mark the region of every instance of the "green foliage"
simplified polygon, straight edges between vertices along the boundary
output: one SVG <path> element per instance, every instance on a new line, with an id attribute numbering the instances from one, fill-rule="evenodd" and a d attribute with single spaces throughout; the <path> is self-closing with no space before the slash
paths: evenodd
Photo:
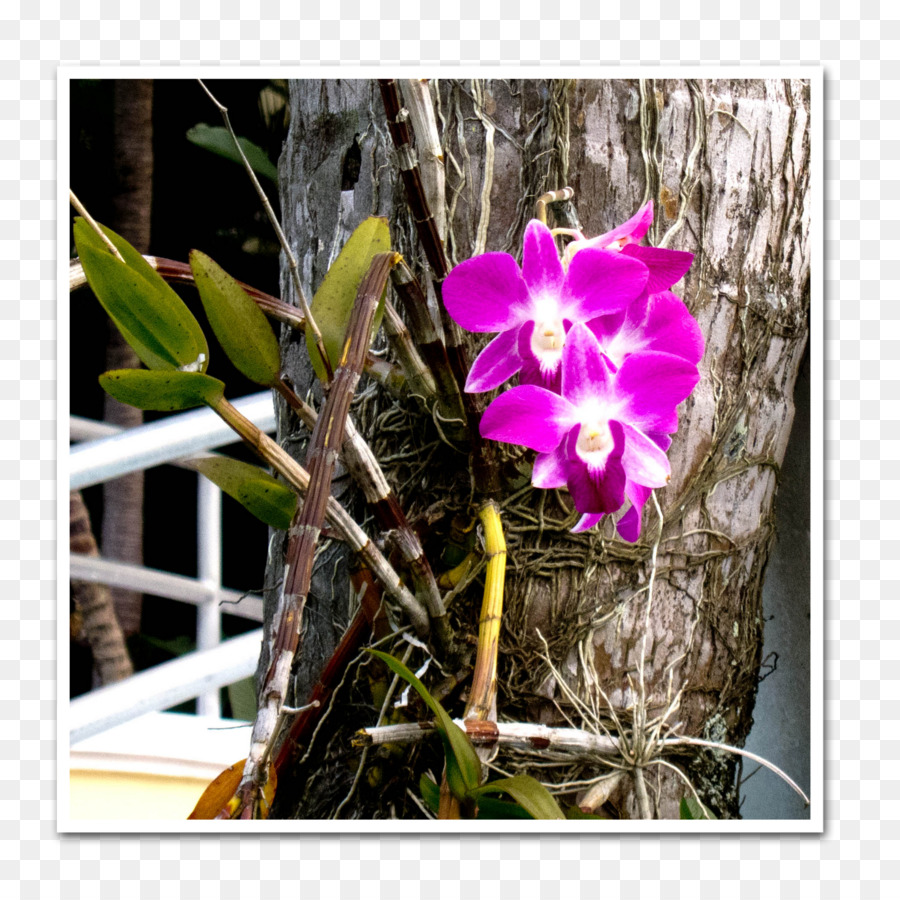
<path id="1" fill-rule="evenodd" d="M 252 722 L 255 718 L 257 711 L 257 694 L 254 676 L 250 676 L 227 686 L 228 699 L 231 707 L 231 715 L 233 719 Z"/>
<path id="2" fill-rule="evenodd" d="M 101 226 L 103 231 L 122 255 L 124 263 L 116 258 L 93 228 L 83 218 L 77 217 L 74 226 L 75 245 L 88 282 L 102 305 L 138 356 L 148 368 L 157 370 L 188 369 L 195 372 L 205 372 L 208 364 L 209 351 L 203 332 L 190 310 L 166 282 L 129 243 L 109 229 Z"/>
<path id="3" fill-rule="evenodd" d="M 249 379 L 265 386 L 272 386 L 278 381 L 280 374 L 280 353 L 277 340 L 267 319 L 257 305 L 235 280 L 207 255 L 194 249 L 190 255 L 190 264 L 204 309 L 215 334 L 232 363 Z"/>
<path id="4" fill-rule="evenodd" d="M 333 370 L 337 368 L 344 343 L 347 327 L 359 287 L 376 254 L 390 250 L 390 237 L 387 219 L 380 217 L 369 217 L 357 227 L 326 274 L 310 305 L 313 317 L 322 334 L 326 352 Z M 325 381 L 325 372 L 311 330 L 306 329 L 307 348 L 315 371 L 320 380 Z M 373 335 L 378 331 L 383 313 L 383 297 L 377 309 L 373 326 Z"/>
<path id="5" fill-rule="evenodd" d="M 370 650 L 370 652 L 413 687 L 436 717 L 435 726 L 441 737 L 444 747 L 446 759 L 447 779 L 451 792 L 459 801 L 464 801 L 470 792 L 480 785 L 481 763 L 466 735 L 452 720 L 440 704 L 430 694 L 421 682 L 403 663 L 382 651 Z"/>
<path id="6" fill-rule="evenodd" d="M 715 820 L 716 816 L 704 805 L 699 802 L 692 796 L 688 797 L 683 797 L 680 802 L 680 819 L 685 820 L 699 820 L 710 819 Z"/>
<path id="7" fill-rule="evenodd" d="M 239 164 L 243 166 L 243 162 L 227 129 L 220 126 L 210 126 L 204 123 L 200 123 L 187 131 L 187 139 L 193 144 Z M 237 139 L 251 167 L 256 174 L 267 178 L 277 185 L 278 179 L 277 168 L 269 159 L 264 150 L 246 138 Z"/>
<path id="8" fill-rule="evenodd" d="M 481 763 L 467 735 L 452 720 L 438 701 L 433 698 L 421 682 L 402 662 L 381 651 L 368 650 L 413 687 L 436 717 L 435 726 L 441 736 L 444 745 L 447 782 L 449 788 L 464 810 L 477 806 L 477 818 L 566 819 L 552 795 L 535 779 L 527 775 L 519 775 L 481 785 Z M 440 790 L 433 780 L 423 774 L 419 786 L 425 803 L 436 813 L 439 807 Z M 509 796 L 514 802 L 494 798 L 489 794 L 499 794 Z"/>
<path id="9" fill-rule="evenodd" d="M 564 819 L 565 817 L 553 797 L 537 780 L 527 775 L 518 775 L 511 777 L 497 780 L 484 785 L 471 792 L 471 796 L 478 797 L 486 793 L 501 793 L 509 795 L 523 809 L 534 819 Z"/>
<path id="10" fill-rule="evenodd" d="M 193 372 L 124 369 L 107 372 L 98 377 L 101 387 L 113 397 L 123 403 L 145 410 L 169 411 L 186 410 L 206 404 L 213 406 L 224 396 L 224 382 L 206 375 Z"/>
<path id="11" fill-rule="evenodd" d="M 271 527 L 282 530 L 288 529 L 297 506 L 297 495 L 260 467 L 227 457 L 207 457 L 184 462 L 188 466 L 200 472 L 222 490 L 240 503 L 259 519 Z"/>
<path id="12" fill-rule="evenodd" d="M 421 795 L 424 802 L 433 813 L 437 814 L 439 810 L 440 798 L 440 788 L 432 778 L 424 773 L 420 776 L 419 786 Z"/>
<path id="13" fill-rule="evenodd" d="M 518 819 L 531 820 L 535 818 L 529 811 L 515 802 L 497 799 L 488 795 L 483 795 L 478 798 L 478 802 L 476 818 L 480 820 L 501 820 Z M 558 816 L 551 816 L 548 818 L 558 818 Z"/>

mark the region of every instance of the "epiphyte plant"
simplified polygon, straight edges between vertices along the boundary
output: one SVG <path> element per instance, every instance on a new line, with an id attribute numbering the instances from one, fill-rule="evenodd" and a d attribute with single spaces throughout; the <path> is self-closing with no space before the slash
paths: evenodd
<path id="1" fill-rule="evenodd" d="M 99 295 L 117 297 L 107 307 L 150 371 L 103 375 L 103 388 L 142 408 L 175 409 L 206 403 L 230 423 L 292 489 L 260 472 L 251 479 L 266 485 L 267 504 L 278 509 L 266 521 L 289 532 L 284 581 L 265 650 L 267 661 L 250 751 L 237 780 L 207 810 L 212 818 L 255 818 L 268 814 L 272 800 L 268 787 L 293 763 L 292 744 L 303 749 L 324 701 L 289 708 L 287 698 L 291 668 L 302 649 L 303 612 L 315 551 L 326 520 L 364 559 L 381 584 L 395 630 L 415 636 L 434 659 L 466 668 L 466 653 L 447 616 L 448 597 L 476 577 L 479 563 L 467 558 L 467 568 L 435 578 L 429 560 L 348 413 L 357 382 L 364 371 L 397 395 L 424 400 L 444 435 L 476 455 L 484 452 L 483 438 L 536 450 L 530 478 L 533 488 L 567 490 L 576 511 L 572 531 L 586 531 L 631 504 L 615 524 L 621 537 L 632 544 L 640 538 L 641 512 L 653 489 L 666 485 L 671 470 L 665 453 L 678 426 L 677 408 L 697 383 L 704 342 L 696 322 L 671 288 L 689 269 L 692 254 L 640 245 L 654 211 L 648 202 L 629 221 L 596 239 L 533 221 L 526 226 L 521 268 L 508 254 L 486 253 L 449 268 L 427 212 L 415 216 L 445 318 L 443 340 L 414 303 L 425 296 L 406 262 L 393 249 L 386 221 L 372 219 L 359 227 L 310 303 L 297 291 L 304 315 L 293 314 L 292 325 L 305 328 L 311 362 L 327 389 L 325 404 L 317 413 L 282 380 L 276 342 L 256 302 L 207 256 L 192 253 L 191 270 L 209 320 L 227 354 L 248 377 L 280 393 L 312 433 L 305 469 L 240 418 L 225 398 L 225 385 L 207 374 L 209 352 L 194 326 L 115 236 L 105 232 L 126 259 L 126 268 L 114 271 L 99 232 L 79 221 L 75 238 L 90 283 Z M 497 639 L 501 625 L 506 546 L 502 544 L 501 495 L 485 490 L 474 461 L 473 500 L 486 553 L 469 551 L 485 567 L 485 589 L 466 722 L 497 723 Z M 359 480 L 382 529 L 393 536 L 392 553 L 372 540 L 329 495 L 333 464 L 339 453 Z M 498 334 L 469 367 L 455 337 L 453 326 Z M 387 364 L 367 351 L 381 312 L 399 364 Z M 517 375 L 519 383 L 502 391 L 483 413 L 471 395 L 496 389 Z M 387 83 L 381 85 L 395 142 L 402 137 Z M 404 306 L 410 333 L 385 295 L 389 280 Z M 416 166 L 400 167 L 408 189 L 416 190 Z M 476 782 L 450 793 L 464 805 Z M 137 293 L 158 295 L 151 305 L 130 302 Z M 423 211 L 422 197 L 413 193 L 410 206 Z M 233 496 L 248 496 L 231 478 Z M 571 238 L 560 253 L 557 238 Z M 134 319 L 135 304 L 148 319 Z"/>

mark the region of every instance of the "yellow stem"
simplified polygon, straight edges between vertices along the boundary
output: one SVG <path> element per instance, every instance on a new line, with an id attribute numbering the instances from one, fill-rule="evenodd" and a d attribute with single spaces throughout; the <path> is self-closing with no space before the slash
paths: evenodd
<path id="1" fill-rule="evenodd" d="M 463 719 L 492 720 L 496 719 L 497 661 L 502 610 L 506 562 L 506 547 L 498 505 L 493 501 L 487 501 L 477 511 L 484 531 L 485 549 L 488 560 L 486 569 L 484 598 L 481 612 L 476 660 L 471 692 Z"/>

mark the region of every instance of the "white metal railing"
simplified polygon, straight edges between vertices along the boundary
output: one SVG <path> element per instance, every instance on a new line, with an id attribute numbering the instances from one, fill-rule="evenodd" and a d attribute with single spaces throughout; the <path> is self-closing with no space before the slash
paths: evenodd
<path id="1" fill-rule="evenodd" d="M 247 677 L 256 671 L 263 629 L 257 629 L 206 650 L 199 650 L 134 675 L 130 678 L 92 691 L 71 701 L 69 713 L 70 743 L 74 743 L 149 712 L 163 710 L 205 693 L 218 693 L 219 688 Z"/>
<path id="2" fill-rule="evenodd" d="M 70 489 L 75 490 L 110 480 L 129 473 L 172 461 L 235 442 L 235 433 L 210 409 L 205 408 L 180 414 L 132 429 L 117 432 L 71 449 L 69 455 L 70 477 Z M 232 405 L 264 431 L 271 432 L 275 427 L 271 393 L 263 392 L 236 401 Z"/>
<path id="3" fill-rule="evenodd" d="M 70 578 L 100 583 L 197 605 L 196 651 L 73 700 L 70 705 L 70 740 L 74 742 L 150 711 L 161 710 L 196 697 L 198 715 L 220 716 L 219 688 L 255 673 L 262 634 L 260 630 L 220 643 L 222 603 L 228 604 L 228 613 L 262 622 L 262 600 L 222 587 L 221 491 L 204 477 L 198 475 L 197 555 L 199 572 L 196 579 L 95 557 L 70 554 Z M 160 464 L 171 463 L 235 442 L 237 436 L 210 410 L 202 408 L 127 430 L 77 417 L 70 418 L 70 439 L 85 442 L 69 448 L 70 490 L 80 489 Z M 234 405 L 263 431 L 272 432 L 276 426 L 271 393 L 263 392 L 235 401 Z"/>

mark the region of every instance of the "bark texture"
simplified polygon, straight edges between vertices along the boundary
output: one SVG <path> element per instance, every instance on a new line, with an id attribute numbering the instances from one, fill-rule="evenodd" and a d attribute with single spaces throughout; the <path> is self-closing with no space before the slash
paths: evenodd
<path id="1" fill-rule="evenodd" d="M 369 215 L 388 215 L 393 206 L 391 172 L 388 168 L 375 169 L 376 151 L 383 161 L 385 135 L 376 133 L 373 124 L 381 102 L 373 83 L 340 80 L 308 81 L 291 86 L 291 125 L 280 165 L 281 204 L 284 230 L 297 260 L 304 292 L 310 301 L 327 270 L 354 229 Z M 334 651 L 351 615 L 347 550 L 340 544 L 321 540 L 306 609 L 302 657 L 296 667 L 293 688 L 296 697 L 306 699 L 326 662 Z M 319 401 L 323 394 L 308 358 L 304 340 L 297 333 L 285 328 L 282 335 L 283 369 L 301 397 L 309 392 Z M 304 460 L 309 437 L 283 399 L 276 394 L 277 438 L 297 460 Z M 271 542 L 266 581 L 268 602 L 274 602 L 283 566 L 284 539 L 276 534 Z M 350 492 L 345 468 L 339 462 L 332 495 L 352 508 L 356 497 Z M 299 304 L 286 269 L 283 265 L 282 296 L 286 301 Z"/>
<path id="2" fill-rule="evenodd" d="M 452 264 L 484 251 L 507 251 L 521 259 L 522 235 L 540 194 L 571 184 L 575 200 L 551 207 L 551 221 L 596 236 L 629 218 L 646 199 L 654 199 L 656 216 L 648 242 L 695 253 L 694 265 L 677 290 L 700 323 L 706 342 L 700 384 L 680 411 L 680 428 L 669 453 L 673 475 L 668 488 L 657 492 L 662 522 L 648 502 L 640 541 L 632 546 L 617 539 L 611 520 L 586 535 L 567 532 L 577 519 L 567 494 L 527 489 L 530 455 L 503 446 L 509 499 L 502 507 L 509 554 L 498 704 L 501 718 L 556 724 L 617 731 L 633 752 L 604 809 L 614 815 L 678 817 L 678 800 L 689 792 L 681 777 L 662 765 L 647 739 L 661 720 L 662 730 L 741 745 L 752 722 L 762 643 L 761 586 L 774 532 L 773 499 L 793 417 L 792 389 L 808 334 L 809 274 L 809 84 L 796 81 L 442 81 L 433 92 L 444 152 L 448 230 L 446 246 Z M 281 169 L 284 218 L 311 293 L 351 229 L 368 214 L 389 215 L 396 250 L 417 262 L 413 231 L 397 181 L 376 86 L 368 81 L 309 81 L 292 84 L 292 125 Z M 380 457 L 413 447 L 417 459 L 389 470 L 402 505 L 446 542 L 452 516 L 465 511 L 469 498 L 465 460 L 442 447 L 430 451 L 429 422 L 421 419 L 389 434 L 401 415 L 384 405 L 365 418 Z M 734 759 L 704 751 L 676 760 L 718 816 L 737 815 Z M 304 654 L 303 670 L 318 671 L 336 638 L 335 611 L 347 609 L 338 569 L 328 562 L 318 617 L 308 619 L 323 652 Z M 285 339 L 287 370 L 301 389 L 310 381 L 302 343 Z M 342 192 L 342 160 L 357 138 L 362 154 L 358 181 Z M 471 609 L 459 600 L 460 628 L 475 630 Z M 279 438 L 291 441 L 291 422 L 283 417 Z M 599 766 L 580 769 L 581 779 L 603 773 Z"/>
<path id="3" fill-rule="evenodd" d="M 73 639 L 83 637 L 91 647 L 96 675 L 100 685 L 106 685 L 130 677 L 133 673 L 133 666 L 125 645 L 124 637 L 111 600 L 109 588 L 102 584 L 73 580 L 70 586 L 74 612 L 71 618 L 71 630 Z M 94 556 L 99 555 L 89 516 L 80 491 L 71 491 L 70 496 L 70 552 Z"/>
<path id="4" fill-rule="evenodd" d="M 113 175 L 114 183 L 112 227 L 142 253 L 149 252 L 150 237 L 153 160 L 152 134 L 153 81 L 144 79 L 128 79 L 115 81 L 113 119 Z M 138 565 L 143 565 L 143 506 L 144 472 L 136 472 L 103 485 L 104 507 L 101 543 L 105 557 Z M 119 588 L 109 588 L 125 636 L 136 634 L 141 629 L 142 593 Z M 115 325 L 109 322 L 106 364 L 107 370 L 140 367 L 138 357 Z M 104 420 L 127 429 L 143 423 L 142 411 L 104 395 Z"/>

